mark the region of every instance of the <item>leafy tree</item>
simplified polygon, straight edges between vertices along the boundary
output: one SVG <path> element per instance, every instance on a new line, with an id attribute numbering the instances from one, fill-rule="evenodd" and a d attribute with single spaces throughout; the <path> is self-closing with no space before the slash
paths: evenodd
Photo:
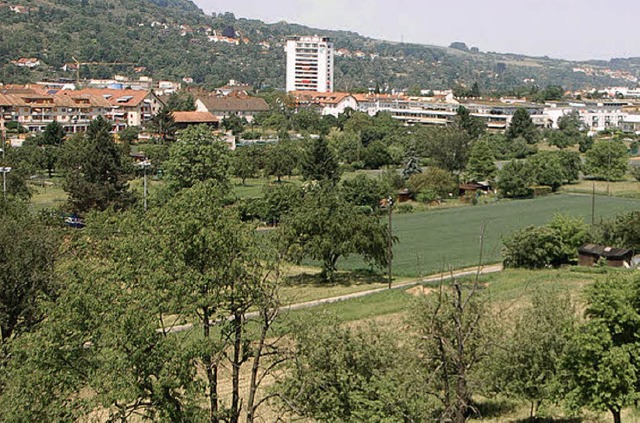
<path id="1" fill-rule="evenodd" d="M 554 192 L 563 184 L 566 179 L 565 170 L 563 167 L 559 157 L 555 152 L 542 152 L 533 156 L 527 160 L 527 166 L 531 173 L 533 180 L 535 180 L 537 184 L 551 187 Z"/>
<path id="2" fill-rule="evenodd" d="M 640 181 L 640 166 L 631 165 L 629 169 L 631 175 L 638 181 Z"/>
<path id="3" fill-rule="evenodd" d="M 539 139 L 539 132 L 532 121 L 528 111 L 524 108 L 518 108 L 514 113 L 510 124 L 506 132 L 507 138 L 512 140 L 521 137 L 525 139 L 528 144 L 533 144 Z"/>
<path id="4" fill-rule="evenodd" d="M 24 203 L 0 200 L 0 212 L 3 216 L 0 220 L 0 331 L 2 338 L 0 344 L 5 345 L 13 337 L 31 330 L 44 316 L 41 299 L 56 297 L 56 287 L 53 265 L 56 257 L 57 239 L 56 231 L 48 227 L 39 219 L 31 214 Z"/>
<path id="5" fill-rule="evenodd" d="M 467 164 L 471 145 L 471 139 L 466 131 L 450 127 L 445 128 L 426 128 L 417 133 L 416 144 L 418 149 L 418 153 L 431 159 L 435 165 L 450 172 L 455 173 L 464 170 Z"/>
<path id="6" fill-rule="evenodd" d="M 512 160 L 504 165 L 502 169 L 498 172 L 497 181 L 497 186 L 502 196 L 517 198 L 530 196 L 532 192 L 531 186 L 534 182 L 533 178 L 525 162 L 518 160 Z"/>
<path id="7" fill-rule="evenodd" d="M 562 241 L 558 233 L 552 228 L 545 226 L 536 227 L 534 226 L 528 226 L 513 233 L 508 237 L 503 240 L 504 247 L 502 253 L 504 260 L 504 266 L 512 268 L 527 268 L 531 269 L 542 268 L 558 263 L 563 254 Z"/>
<path id="8" fill-rule="evenodd" d="M 266 153 L 265 173 L 268 175 L 276 176 L 278 182 L 281 182 L 281 178 L 284 176 L 291 176 L 294 170 L 298 164 L 300 159 L 300 152 L 296 145 L 293 141 L 286 139 L 281 139 L 279 142 L 269 147 Z"/>
<path id="9" fill-rule="evenodd" d="M 363 149 L 360 138 L 356 133 L 349 131 L 342 131 L 332 130 L 327 137 L 327 140 L 336 157 L 341 162 L 348 163 L 361 162 L 362 150 Z"/>
<path id="10" fill-rule="evenodd" d="M 369 177 L 365 174 L 359 173 L 352 179 L 347 179 L 342 182 L 341 189 L 345 199 L 350 203 L 358 206 L 371 208 L 371 210 L 376 210 L 380 204 L 380 200 L 386 197 L 389 193 L 391 189 L 380 179 L 373 178 Z"/>
<path id="11" fill-rule="evenodd" d="M 496 159 L 491 145 L 485 140 L 479 140 L 473 144 L 470 152 L 469 159 L 466 170 L 469 180 L 477 181 L 492 180 L 495 176 L 497 172 L 497 167 L 495 163 Z"/>
<path id="12" fill-rule="evenodd" d="M 431 416 L 428 408 L 429 400 L 421 389 L 412 389 L 409 373 L 415 367 L 408 356 L 407 348 L 400 348 L 395 337 L 372 326 L 365 329 L 351 329 L 340 325 L 335 319 L 331 319 L 330 324 L 302 322 L 294 331 L 296 361 L 287 377 L 276 385 L 275 391 L 282 400 L 282 405 L 297 415 L 327 422 L 372 421 L 402 421 L 406 419 L 418 421 L 428 420 Z"/>
<path id="13" fill-rule="evenodd" d="M 637 310 L 637 281 L 627 277 L 619 277 L 614 279 L 599 281 L 587 289 L 588 304 L 585 314 L 588 320 L 582 324 L 566 348 L 562 362 L 561 393 L 568 405 L 575 409 L 585 406 L 597 411 L 606 410 L 611 412 L 615 423 L 621 422 L 621 412 L 624 407 L 632 405 L 638 397 L 638 342 L 635 334 L 639 331 L 640 317 Z"/>
<path id="14" fill-rule="evenodd" d="M 262 202 L 264 206 L 260 216 L 262 220 L 268 223 L 279 224 L 281 220 L 297 206 L 302 199 L 302 190 L 298 187 L 292 184 L 278 184 L 273 186 L 267 185 L 263 190 L 263 195 Z"/>
<path id="15" fill-rule="evenodd" d="M 124 208 L 131 204 L 133 199 L 126 181 L 126 168 L 121 151 L 115 143 L 110 133 L 111 125 L 106 119 L 99 117 L 91 122 L 85 134 L 65 143 L 62 152 L 61 163 L 64 167 L 65 174 L 64 189 L 69 195 L 69 204 L 74 211 L 85 212 L 92 209 L 103 210 L 112 206 L 118 209 Z"/>
<path id="16" fill-rule="evenodd" d="M 575 145 L 577 139 L 570 136 L 559 130 L 552 130 L 547 133 L 547 141 L 550 145 L 555 146 L 561 149 L 564 149 L 571 146 Z"/>
<path id="17" fill-rule="evenodd" d="M 567 183 L 571 183 L 579 179 L 580 172 L 582 168 L 582 162 L 579 153 L 572 151 L 561 151 L 557 153 L 559 157 L 560 163 L 564 171 L 564 176 Z"/>
<path id="18" fill-rule="evenodd" d="M 423 173 L 414 175 L 408 180 L 407 185 L 410 191 L 413 195 L 417 195 L 423 192 L 430 191 L 441 197 L 449 196 L 447 194 L 456 192 L 458 187 L 458 183 L 453 175 L 445 170 L 435 167 L 428 167 Z"/>
<path id="19" fill-rule="evenodd" d="M 327 141 L 324 137 L 320 137 L 311 141 L 310 145 L 308 145 L 303 156 L 300 168 L 303 178 L 308 181 L 314 181 L 328 182 L 334 184 L 338 182 L 340 177 L 339 165 L 328 145 Z"/>
<path id="20" fill-rule="evenodd" d="M 640 211 L 629 211 L 631 212 L 621 213 L 610 219 L 602 221 L 597 227 L 597 240 L 601 243 L 609 246 L 613 246 L 623 248 L 630 248 L 636 250 L 640 250 Z"/>
<path id="21" fill-rule="evenodd" d="M 590 175 L 598 179 L 614 180 L 622 178 L 625 174 L 628 168 L 629 158 L 626 146 L 621 142 L 615 141 L 603 140 L 595 143 L 591 149 L 585 155 L 585 172 Z"/>
<path id="22" fill-rule="evenodd" d="M 579 150 L 581 153 L 585 153 L 590 150 L 593 146 L 594 142 L 593 138 L 588 136 L 584 136 L 579 139 L 578 144 L 579 142 Z"/>
<path id="23" fill-rule="evenodd" d="M 240 117 L 236 115 L 228 115 L 230 116 L 225 116 L 221 122 L 221 126 L 228 131 L 232 131 L 233 134 L 237 136 L 244 132 L 245 126 L 247 123 L 246 119 Z"/>
<path id="24" fill-rule="evenodd" d="M 583 124 L 577 111 L 572 111 L 571 113 L 565 114 L 558 119 L 558 128 L 561 132 L 570 137 L 576 137 L 580 135 L 580 132 L 583 126 Z"/>
<path id="25" fill-rule="evenodd" d="M 243 186 L 247 178 L 251 178 L 256 176 L 258 172 L 260 163 L 259 164 L 258 149 L 250 146 L 245 146 L 237 148 L 232 154 L 233 172 L 234 176 L 241 179 Z"/>
<path id="26" fill-rule="evenodd" d="M 528 400 L 531 404 L 530 419 L 534 418 L 543 401 L 554 401 L 558 395 L 558 386 L 557 382 L 564 350 L 573 334 L 576 318 L 576 311 L 568 294 L 556 289 L 537 289 L 533 295 L 530 305 L 522 310 L 507 324 L 498 340 L 500 347 L 493 349 L 485 364 L 488 371 L 486 377 L 493 381 L 494 387 L 490 392 L 506 394 L 510 398 Z"/>
<path id="27" fill-rule="evenodd" d="M 558 260 L 563 262 L 567 262 L 577 257 L 577 249 L 588 241 L 590 236 L 590 232 L 589 227 L 583 218 L 572 216 L 568 214 L 555 214 L 552 219 L 548 222 L 547 226 L 556 232 L 561 241 L 560 247 L 561 251 Z"/>
<path id="28" fill-rule="evenodd" d="M 392 160 L 391 156 L 388 149 L 382 141 L 374 141 L 366 147 L 362 153 L 362 158 L 364 167 L 370 169 L 378 169 L 384 166 L 391 164 Z"/>
<path id="29" fill-rule="evenodd" d="M 119 139 L 123 144 L 130 145 L 138 141 L 138 137 L 140 132 L 140 128 L 133 126 L 128 126 L 123 130 L 118 133 Z"/>
<path id="30" fill-rule="evenodd" d="M 167 109 L 171 111 L 196 111 L 195 101 L 192 94 L 187 92 L 174 92 L 169 95 L 166 105 Z"/>
<path id="31" fill-rule="evenodd" d="M 301 202 L 284 220 L 283 235 L 292 252 L 293 259 L 299 261 L 305 257 L 322 261 L 322 278 L 329 281 L 333 280 L 339 258 L 355 254 L 362 256 L 364 260 L 381 267 L 385 266 L 388 260 L 387 245 L 388 232 L 385 226 L 380 224 L 375 217 L 366 215 L 355 206 L 347 202 L 338 191 L 330 187 L 311 187 Z"/>
<path id="32" fill-rule="evenodd" d="M 198 125 L 189 127 L 181 132 L 177 141 L 169 148 L 169 158 L 165 161 L 163 166 L 165 171 L 168 187 L 174 191 L 193 186 L 198 182 L 213 180 L 225 188 L 229 183 L 229 167 L 230 162 L 229 151 L 226 145 L 217 139 L 206 125 Z"/>

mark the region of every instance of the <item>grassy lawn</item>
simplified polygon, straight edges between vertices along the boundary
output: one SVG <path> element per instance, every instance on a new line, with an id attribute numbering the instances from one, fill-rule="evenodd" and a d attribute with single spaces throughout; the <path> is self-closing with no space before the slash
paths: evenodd
<path id="1" fill-rule="evenodd" d="M 269 185 L 278 184 L 274 178 L 267 179 L 263 178 L 252 178 L 246 179 L 244 186 L 240 178 L 232 178 L 232 184 L 234 192 L 237 197 L 242 199 L 247 198 L 258 198 L 263 196 L 263 190 L 265 186 Z M 293 177 L 286 177 L 282 178 L 282 184 L 292 184 L 299 185 L 303 182 L 300 177 L 295 176 Z"/>
<path id="2" fill-rule="evenodd" d="M 629 180 L 618 181 L 609 183 L 606 181 L 594 181 L 582 180 L 576 183 L 564 186 L 560 188 L 560 192 L 577 193 L 587 194 L 592 195 L 594 185 L 596 194 L 597 195 L 606 195 L 629 198 L 640 198 L 640 182 L 630 178 Z"/>
<path id="3" fill-rule="evenodd" d="M 29 184 L 29 187 L 32 191 L 31 205 L 37 210 L 47 208 L 56 208 L 64 204 L 67 199 L 67 194 L 62 188 L 62 178 L 54 178 L 52 179 L 48 179 L 44 181 L 44 187 L 40 182 L 36 182 Z"/>
<path id="4" fill-rule="evenodd" d="M 512 201 L 501 201 L 491 204 L 397 215 L 393 215 L 393 230 L 400 240 L 394 247 L 394 275 L 406 277 L 418 277 L 446 270 L 451 266 L 455 268 L 474 266 L 478 262 L 481 227 L 485 226 L 484 247 L 484 263 L 501 261 L 501 238 L 516 229 L 529 225 L 541 225 L 548 221 L 554 214 L 562 212 L 584 217 L 589 223 L 591 212 L 591 196 L 560 194 L 540 198 Z M 619 212 L 640 208 L 640 200 L 623 198 L 597 196 L 596 201 L 596 219 L 612 216 Z M 339 268 L 344 269 L 367 268 L 365 264 L 356 256 L 340 261 Z"/>

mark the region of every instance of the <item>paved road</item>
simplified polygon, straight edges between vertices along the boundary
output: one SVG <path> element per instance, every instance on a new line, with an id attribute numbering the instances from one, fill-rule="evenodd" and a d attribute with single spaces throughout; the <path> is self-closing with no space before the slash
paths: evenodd
<path id="1" fill-rule="evenodd" d="M 333 297 L 293 304 L 281 307 L 280 311 L 286 312 L 316 307 L 325 304 L 340 302 L 363 297 L 386 291 L 389 288 L 379 288 Z M 452 272 L 437 274 L 424 278 L 392 285 L 392 289 L 405 289 L 419 284 L 430 283 L 447 280 L 458 277 L 471 276 L 478 273 L 478 267 L 473 267 Z M 499 272 L 503 270 L 502 264 L 493 264 L 493 265 L 480 266 L 479 273 L 484 274 Z M 194 324 L 187 324 L 174 326 L 166 329 L 166 332 L 175 333 L 185 331 L 192 328 Z M 251 318 L 259 316 L 257 312 L 246 313 L 246 318 Z"/>

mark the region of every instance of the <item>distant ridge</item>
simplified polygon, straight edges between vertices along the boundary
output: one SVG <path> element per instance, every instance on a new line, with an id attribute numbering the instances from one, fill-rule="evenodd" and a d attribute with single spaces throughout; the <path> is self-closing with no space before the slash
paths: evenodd
<path id="1" fill-rule="evenodd" d="M 611 86 L 635 86 L 640 72 L 640 58 L 577 62 L 516 54 L 487 53 L 472 49 L 451 48 L 376 40 L 348 31 L 324 30 L 286 22 L 267 24 L 258 20 L 239 18 L 230 13 L 206 14 L 191 0 L 0 0 L 0 78 L 6 83 L 24 83 L 46 78 L 75 77 L 74 72 L 63 72 L 61 67 L 75 58 L 81 61 L 102 63 L 129 62 L 138 66 L 118 66 L 94 65 L 81 67 L 82 77 L 105 78 L 117 73 L 135 76 L 136 72 L 159 79 L 186 80 L 208 87 L 222 85 L 232 78 L 260 88 L 284 88 L 285 81 L 283 41 L 285 36 L 322 34 L 333 38 L 337 50 L 335 78 L 337 90 L 365 90 L 369 88 L 412 90 L 469 87 L 476 82 L 482 92 L 496 90 L 507 92 L 556 85 L 569 89 Z M 22 57 L 40 59 L 41 65 L 31 69 L 10 63 Z M 10 6 L 22 6 L 30 12 L 18 13 Z"/>

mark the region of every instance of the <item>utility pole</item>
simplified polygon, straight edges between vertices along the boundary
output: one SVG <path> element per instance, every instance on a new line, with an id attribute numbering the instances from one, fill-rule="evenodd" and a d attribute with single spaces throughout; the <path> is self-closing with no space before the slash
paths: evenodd
<path id="1" fill-rule="evenodd" d="M 388 288 L 391 289 L 392 285 L 392 260 L 393 256 L 392 247 L 392 210 L 394 201 L 391 195 L 387 197 L 388 219 L 388 244 L 387 248 L 388 262 Z"/>
<path id="2" fill-rule="evenodd" d="M 148 160 L 144 160 L 138 164 L 143 170 L 143 197 L 144 211 L 146 212 L 148 208 L 147 197 L 148 192 L 147 175 L 147 169 L 151 166 L 151 162 Z"/>
<path id="3" fill-rule="evenodd" d="M 3 175 L 3 199 L 7 200 L 6 199 L 6 194 L 7 190 L 6 181 L 6 174 L 10 172 L 12 168 L 10 167 L 0 167 L 0 171 Z"/>
<path id="4" fill-rule="evenodd" d="M 593 182 L 592 187 L 592 195 L 591 214 L 591 226 L 593 227 L 595 223 L 595 195 L 596 191 L 595 186 L 595 182 Z"/>

